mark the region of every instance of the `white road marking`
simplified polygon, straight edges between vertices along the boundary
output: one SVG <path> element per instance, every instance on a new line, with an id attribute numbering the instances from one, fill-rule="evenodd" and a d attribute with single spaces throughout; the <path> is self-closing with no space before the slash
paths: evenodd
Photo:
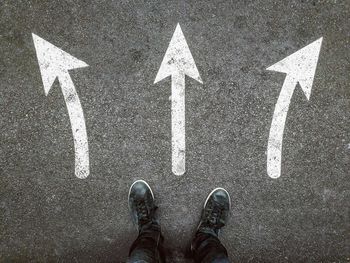
<path id="1" fill-rule="evenodd" d="M 176 28 L 171 40 L 156 77 L 154 83 L 156 83 L 169 76 L 171 76 L 172 83 L 171 88 L 171 102 L 172 104 L 171 108 L 172 126 L 172 172 L 176 175 L 183 175 L 185 172 L 185 153 L 186 149 L 185 136 L 185 74 L 201 83 L 202 81 L 186 41 L 179 24 L 177 24 Z"/>
<path id="2" fill-rule="evenodd" d="M 74 140 L 75 156 L 75 175 L 81 179 L 86 178 L 89 174 L 89 154 L 87 134 L 84 116 L 80 101 L 71 78 L 69 74 L 69 70 L 76 68 L 89 66 L 84 62 L 79 60 L 55 46 L 34 34 L 32 34 L 41 73 L 43 84 L 46 95 L 47 95 L 52 85 L 56 78 L 59 80 L 69 115 Z"/>
<path id="3" fill-rule="evenodd" d="M 297 83 L 299 83 L 307 99 L 309 100 L 318 59 L 322 42 L 322 37 L 312 43 L 273 65 L 266 69 L 269 70 L 285 73 L 287 74 L 275 107 L 274 113 L 269 135 L 267 151 L 267 173 L 272 178 L 278 178 L 281 174 L 281 156 L 283 139 L 283 135 L 287 114 L 292 96 Z"/>

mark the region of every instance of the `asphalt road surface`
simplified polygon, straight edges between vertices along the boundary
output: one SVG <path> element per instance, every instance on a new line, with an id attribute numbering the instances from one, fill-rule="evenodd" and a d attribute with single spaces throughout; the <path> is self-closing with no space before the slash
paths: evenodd
<path id="1" fill-rule="evenodd" d="M 216 186 L 227 188 L 232 200 L 231 218 L 220 236 L 234 262 L 350 262 L 350 39 L 350 2 L 346 0 L 282 1 L 209 1 L 99 1 L 12 1 L 0 0 L 0 262 L 125 262 L 129 247 L 138 234 L 130 219 L 127 201 L 128 189 L 135 179 L 146 179 L 154 189 L 166 243 L 171 253 L 170 262 L 187 262 L 185 252 L 197 225 L 205 197 Z M 57 79 L 46 97 L 33 41 L 32 32 L 90 65 L 70 72 L 84 112 L 90 152 L 90 175 L 84 180 L 74 175 L 74 149 L 70 120 L 60 85 Z M 275 106 L 286 74 L 265 70 L 270 66 L 321 37 L 323 40 L 309 102 L 298 84 L 292 97 L 284 132 L 281 176 L 275 180 L 268 176 L 266 158 L 268 137 Z M 177 23 L 181 26 L 203 82 L 186 77 L 186 173 L 181 176 L 173 175 L 171 165 L 171 78 L 153 83 Z"/>

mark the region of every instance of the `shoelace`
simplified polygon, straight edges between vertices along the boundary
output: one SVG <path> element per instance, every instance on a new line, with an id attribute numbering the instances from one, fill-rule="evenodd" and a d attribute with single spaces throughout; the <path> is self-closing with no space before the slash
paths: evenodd
<path id="1" fill-rule="evenodd" d="M 222 221 L 221 219 L 223 215 L 223 213 L 225 209 L 222 204 L 212 199 L 207 210 L 206 217 L 208 220 L 206 223 L 210 226 L 214 227 L 214 228 L 218 229 L 224 226 L 225 225 Z"/>
<path id="2" fill-rule="evenodd" d="M 138 214 L 140 221 L 141 224 L 149 222 L 151 218 L 151 211 L 148 211 L 147 206 L 144 200 L 137 200 L 136 203 L 136 210 Z"/>

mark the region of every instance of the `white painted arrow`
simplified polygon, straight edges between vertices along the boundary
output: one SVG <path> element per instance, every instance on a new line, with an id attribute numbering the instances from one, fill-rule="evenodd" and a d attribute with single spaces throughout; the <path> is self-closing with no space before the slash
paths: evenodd
<path id="1" fill-rule="evenodd" d="M 89 174 L 89 153 L 87 135 L 84 116 L 80 101 L 71 78 L 69 74 L 69 70 L 88 66 L 85 62 L 79 60 L 55 46 L 34 34 L 32 34 L 41 73 L 43 84 L 46 95 L 48 95 L 50 89 L 56 78 L 58 78 L 67 107 L 70 120 L 74 140 L 75 156 L 75 175 L 81 179 L 86 178 Z"/>
<path id="2" fill-rule="evenodd" d="M 185 152 L 186 148 L 185 139 L 185 74 L 201 83 L 202 81 L 186 41 L 179 24 L 178 23 L 160 67 L 154 82 L 155 83 L 171 75 L 172 86 L 171 84 L 171 99 L 172 137 L 172 172 L 176 175 L 183 175 L 185 172 Z"/>
<path id="3" fill-rule="evenodd" d="M 286 77 L 276 104 L 269 135 L 267 154 L 267 173 L 272 178 L 276 178 L 280 177 L 281 171 L 281 156 L 283 139 L 283 135 L 287 114 L 292 96 L 297 83 L 299 83 L 307 99 L 309 100 L 318 59 L 322 42 L 322 38 L 319 39 L 266 69 L 269 70 L 286 73 Z"/>

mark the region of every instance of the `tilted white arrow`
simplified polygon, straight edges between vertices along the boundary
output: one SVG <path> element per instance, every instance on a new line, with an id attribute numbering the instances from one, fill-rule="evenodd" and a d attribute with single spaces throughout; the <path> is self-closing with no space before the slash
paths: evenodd
<path id="1" fill-rule="evenodd" d="M 278 178 L 281 174 L 281 156 L 283 139 L 283 135 L 287 113 L 292 96 L 297 83 L 299 83 L 307 99 L 309 100 L 318 59 L 322 42 L 322 37 L 275 64 L 266 69 L 269 70 L 286 73 L 286 77 L 276 104 L 269 135 L 267 153 L 267 173 L 272 178 Z"/>
<path id="2" fill-rule="evenodd" d="M 171 75 L 172 86 L 171 84 L 171 99 L 172 137 L 172 172 L 176 175 L 181 175 L 185 173 L 185 152 L 186 148 L 185 139 L 185 74 L 201 83 L 202 81 L 186 41 L 179 24 L 178 23 L 160 67 L 154 82 L 155 83 Z"/>
<path id="3" fill-rule="evenodd" d="M 84 62 L 79 60 L 55 46 L 34 34 L 32 34 L 41 73 L 43 84 L 46 95 L 47 95 L 56 78 L 58 78 L 67 107 L 71 125 L 74 140 L 75 156 L 75 175 L 81 179 L 86 178 L 89 174 L 89 155 L 88 142 L 84 116 L 81 104 L 68 70 L 89 66 Z"/>

